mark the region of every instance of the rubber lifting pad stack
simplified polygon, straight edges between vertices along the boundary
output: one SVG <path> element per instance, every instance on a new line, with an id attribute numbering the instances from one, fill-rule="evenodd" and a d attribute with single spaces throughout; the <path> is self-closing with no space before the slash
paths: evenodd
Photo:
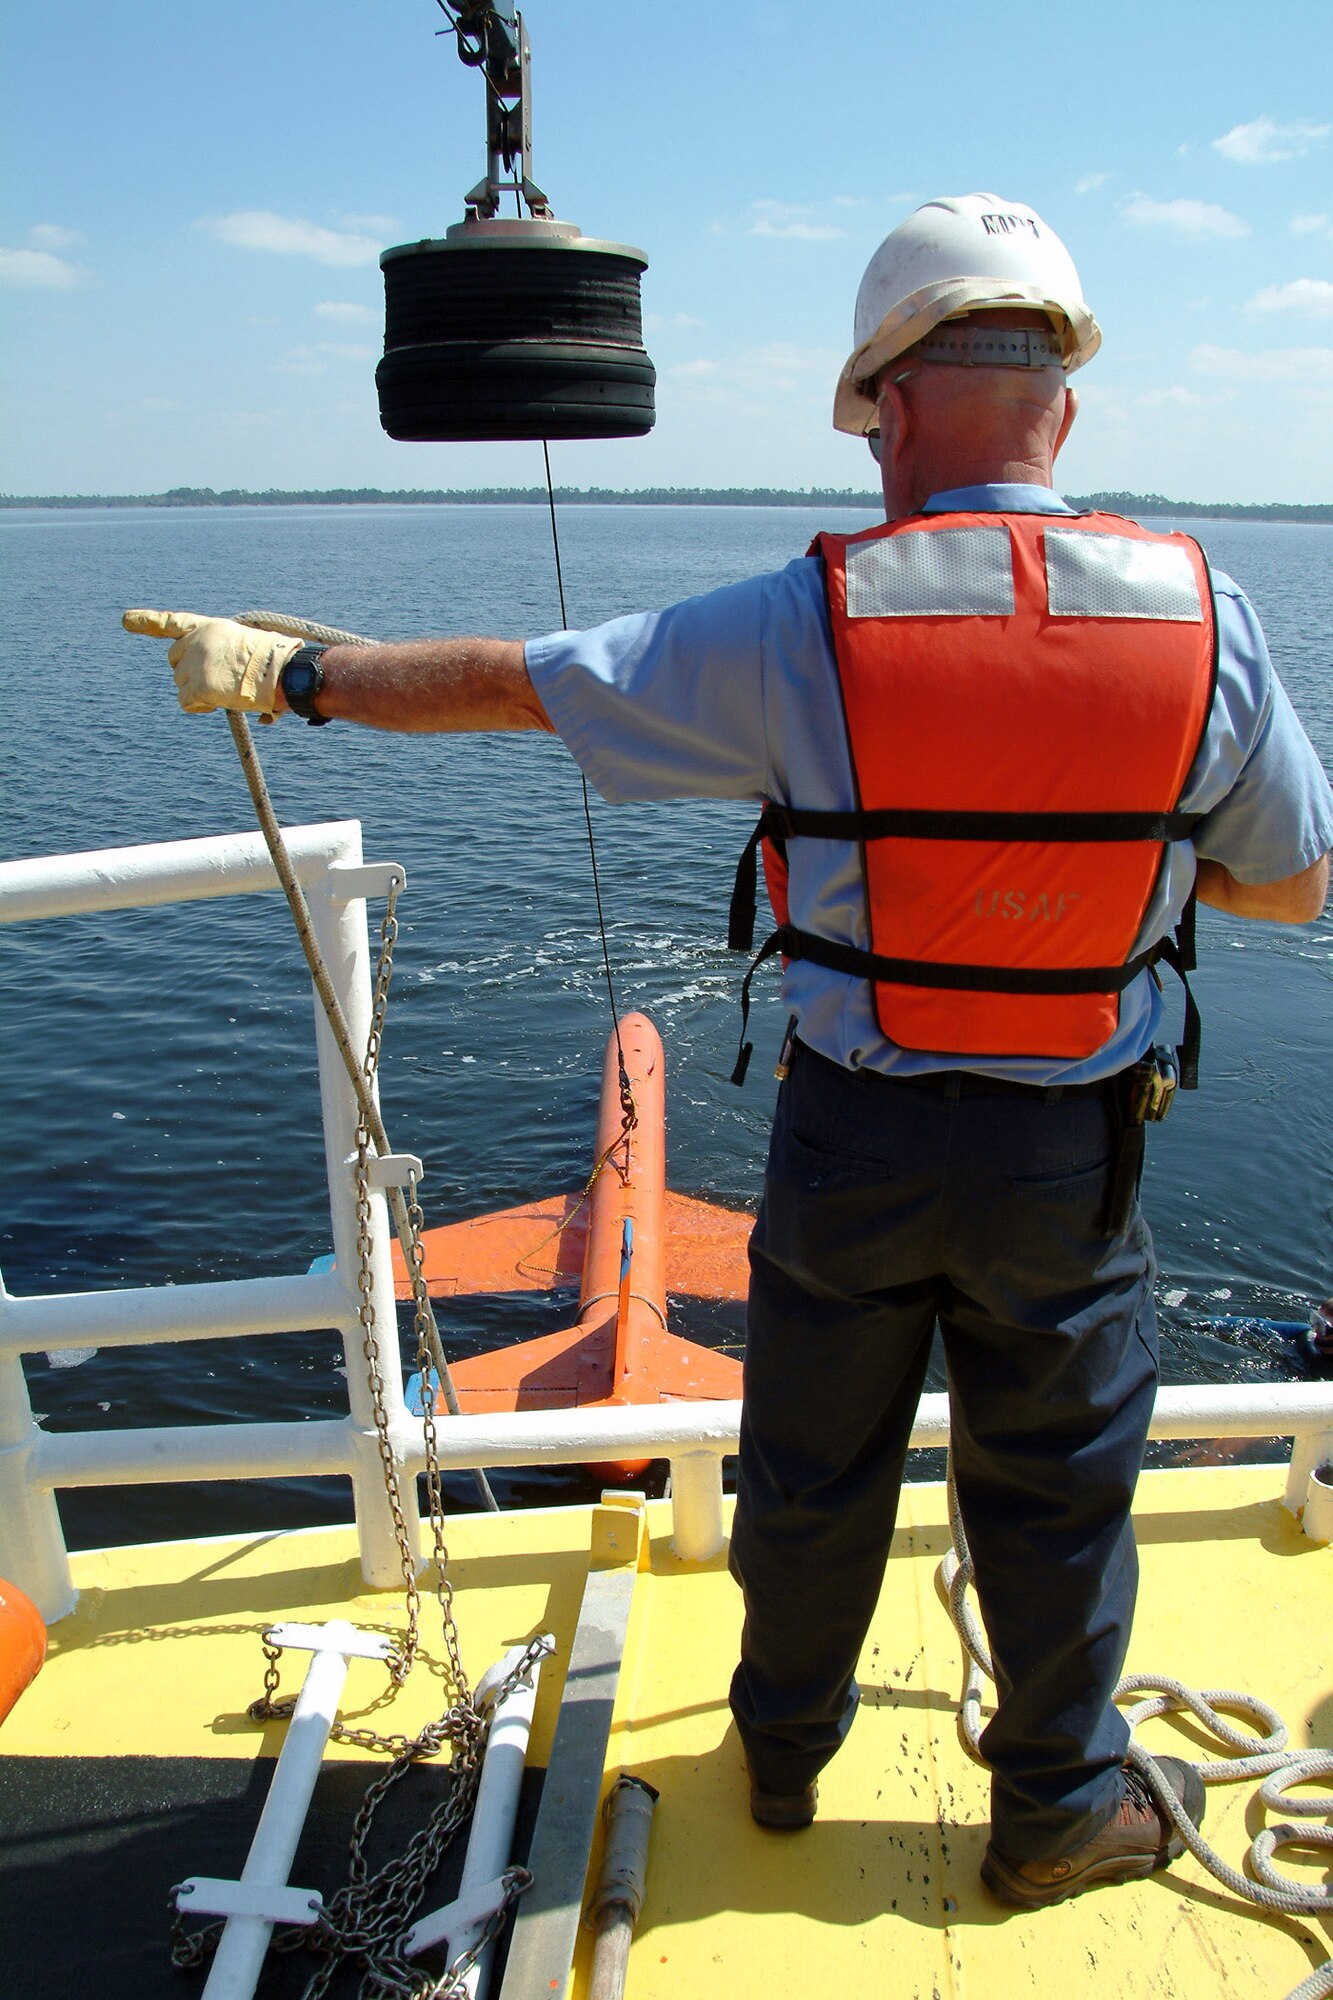
<path id="1" fill-rule="evenodd" d="M 594 438 L 645 434 L 653 426 L 655 371 L 643 347 L 639 286 L 646 259 L 630 246 L 590 241 L 568 224 L 517 222 L 458 225 L 444 237 L 388 249 L 381 257 L 386 289 L 386 350 L 376 372 L 382 428 L 403 442 Z"/>

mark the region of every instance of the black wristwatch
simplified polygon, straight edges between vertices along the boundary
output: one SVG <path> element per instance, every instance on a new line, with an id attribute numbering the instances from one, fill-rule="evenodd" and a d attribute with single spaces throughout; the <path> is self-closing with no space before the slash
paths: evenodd
<path id="1" fill-rule="evenodd" d="M 280 672 L 279 683 L 288 707 L 311 726 L 322 726 L 332 719 L 317 713 L 314 704 L 323 687 L 324 675 L 320 662 L 326 647 L 306 642 L 291 656 Z"/>

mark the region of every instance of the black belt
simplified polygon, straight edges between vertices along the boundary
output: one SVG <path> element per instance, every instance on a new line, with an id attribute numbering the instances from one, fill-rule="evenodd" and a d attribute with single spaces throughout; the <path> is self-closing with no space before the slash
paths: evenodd
<path id="1" fill-rule="evenodd" d="M 1089 1082 L 1047 1085 L 1026 1083 L 959 1069 L 949 1069 L 908 1074 L 862 1069 L 859 1074 L 873 1076 L 879 1081 L 929 1094 L 951 1102 L 963 1098 L 1016 1097 L 1056 1104 L 1067 1099 L 1118 1096 L 1123 1081 L 1120 1074 Z M 793 1048 L 820 1062 L 831 1062 L 797 1038 Z"/>
<path id="2" fill-rule="evenodd" d="M 1144 1066 L 1143 1062 L 1128 1070 L 1091 1082 L 1047 1085 L 1029 1084 L 957 1069 L 908 1074 L 861 1069 L 855 1074 L 875 1078 L 875 1083 L 924 1093 L 949 1103 L 965 1098 L 1028 1098 L 1051 1106 L 1067 1099 L 1100 1098 L 1110 1106 L 1119 1134 L 1114 1156 L 1104 1226 L 1107 1239 L 1122 1234 L 1127 1227 L 1142 1176 L 1145 1152 L 1145 1128 L 1141 1106 L 1131 1103 L 1135 1078 Z M 802 1060 L 841 1067 L 794 1038 L 791 1053 L 799 1052 Z"/>
<path id="3" fill-rule="evenodd" d="M 948 1101 L 956 1101 L 962 1098 L 1017 1097 L 1055 1103 L 1068 1099 L 1111 1095 L 1118 1078 L 1110 1077 L 1090 1082 L 1046 1085 L 1024 1083 L 963 1070 L 946 1070 L 913 1074 L 885 1073 L 890 1082 L 912 1089 L 924 1091 Z"/>

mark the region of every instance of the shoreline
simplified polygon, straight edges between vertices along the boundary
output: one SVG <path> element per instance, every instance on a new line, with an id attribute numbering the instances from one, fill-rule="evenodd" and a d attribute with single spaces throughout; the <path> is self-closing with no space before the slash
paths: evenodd
<path id="1" fill-rule="evenodd" d="M 0 495 L 0 509 L 13 511 L 233 507 L 266 508 L 284 507 L 548 505 L 546 488 L 478 488 L 462 490 L 413 490 L 347 489 L 246 491 L 183 487 L 152 495 Z M 792 489 L 648 488 L 622 491 L 600 488 L 556 487 L 557 504 L 605 506 L 827 507 L 873 509 L 882 504 L 878 492 L 826 488 Z M 1308 525 L 1333 525 L 1333 503 L 1230 503 L 1171 500 L 1157 494 L 1099 492 L 1067 496 L 1076 506 L 1149 517 L 1239 520 Z"/>

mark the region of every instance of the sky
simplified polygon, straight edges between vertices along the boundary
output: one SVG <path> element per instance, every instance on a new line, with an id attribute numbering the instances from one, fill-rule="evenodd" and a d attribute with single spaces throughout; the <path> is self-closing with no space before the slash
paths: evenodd
<path id="1" fill-rule="evenodd" d="M 534 173 L 560 215 L 593 236 L 644 248 L 645 339 L 658 371 L 657 426 L 649 438 L 554 445 L 553 476 L 565 486 L 873 486 L 865 445 L 832 431 L 830 412 L 861 272 L 881 237 L 928 197 L 982 190 L 1031 204 L 1066 241 L 1105 336 L 1102 351 L 1076 379 L 1082 407 L 1059 467 L 1067 491 L 1120 490 L 1218 502 L 1333 502 L 1333 9 L 1328 0 L 1122 0 L 1113 8 L 1008 7 L 972 0 L 927 9 L 890 0 L 735 0 L 710 8 L 668 0 L 530 0 L 524 15 L 533 49 Z M 9 8 L 4 32 L 0 215 L 0 493 L 152 493 L 176 486 L 454 488 L 541 482 L 539 444 L 398 445 L 380 431 L 373 375 L 384 332 L 380 249 L 445 231 L 485 167 L 483 85 L 459 60 L 434 0 L 68 0 Z"/>

